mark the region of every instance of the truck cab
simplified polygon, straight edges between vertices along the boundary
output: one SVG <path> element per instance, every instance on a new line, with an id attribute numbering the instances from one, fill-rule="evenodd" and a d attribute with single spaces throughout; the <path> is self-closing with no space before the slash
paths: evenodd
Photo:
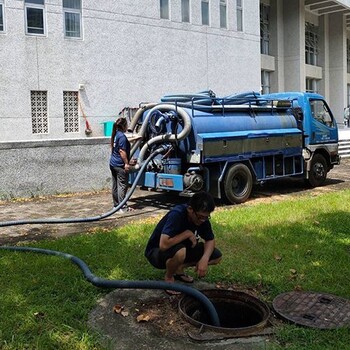
<path id="1" fill-rule="evenodd" d="M 336 121 L 329 106 L 322 95 L 314 93 L 288 92 L 290 93 L 278 93 L 262 96 L 273 99 L 283 99 L 292 101 L 292 106 L 295 111 L 300 111 L 300 127 L 303 133 L 303 155 L 305 162 L 305 170 L 304 175 L 308 184 L 314 187 L 322 185 L 326 178 L 327 174 L 334 166 L 340 164 L 340 158 L 338 152 L 338 130 Z"/>

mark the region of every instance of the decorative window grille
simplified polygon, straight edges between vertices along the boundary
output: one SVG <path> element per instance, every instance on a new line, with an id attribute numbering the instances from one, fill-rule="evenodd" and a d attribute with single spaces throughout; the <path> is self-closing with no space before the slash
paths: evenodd
<path id="1" fill-rule="evenodd" d="M 201 11 L 202 25 L 209 25 L 209 0 L 202 0 L 201 3 Z"/>
<path id="2" fill-rule="evenodd" d="M 227 5 L 226 0 L 220 0 L 220 27 L 223 28 L 227 28 Z"/>
<path id="3" fill-rule="evenodd" d="M 181 6 L 182 22 L 190 22 L 190 0 L 181 0 Z"/>
<path id="4" fill-rule="evenodd" d="M 32 134 L 44 134 L 48 133 L 48 110 L 47 95 L 47 91 L 31 91 L 31 102 L 32 124 Z"/>
<path id="5" fill-rule="evenodd" d="M 45 35 L 45 0 L 25 0 L 25 16 L 26 30 L 26 34 L 39 35 Z"/>
<path id="6" fill-rule="evenodd" d="M 0 32 L 4 32 L 5 29 L 4 24 L 4 1 L 2 0 L 0 0 Z"/>
<path id="7" fill-rule="evenodd" d="M 63 94 L 63 102 L 64 124 L 64 132 L 66 133 L 70 133 L 79 132 L 79 115 L 78 92 L 76 91 L 64 91 Z"/>
<path id="8" fill-rule="evenodd" d="M 65 27 L 65 37 L 72 38 L 81 38 L 81 20 L 82 16 L 81 11 L 81 0 L 63 0 L 64 25 Z"/>
<path id="9" fill-rule="evenodd" d="M 237 31 L 243 31 L 243 0 L 236 0 L 236 8 L 237 26 Z"/>
<path id="10" fill-rule="evenodd" d="M 262 3 L 260 5 L 260 44 L 261 54 L 264 54 L 269 55 L 270 33 L 269 29 L 270 25 L 270 6 Z"/>
<path id="11" fill-rule="evenodd" d="M 160 0 L 160 18 L 165 19 L 169 19 L 169 0 Z"/>
<path id="12" fill-rule="evenodd" d="M 306 22 L 305 27 L 305 60 L 306 64 L 315 65 L 317 65 L 318 51 L 319 38 L 318 33 L 318 27 L 310 23 Z"/>

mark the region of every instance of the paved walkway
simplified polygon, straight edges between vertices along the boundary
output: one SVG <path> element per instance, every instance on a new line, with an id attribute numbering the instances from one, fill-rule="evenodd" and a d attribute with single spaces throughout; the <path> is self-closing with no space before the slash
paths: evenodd
<path id="1" fill-rule="evenodd" d="M 14 244 L 21 241 L 27 241 L 61 237 L 78 233 L 87 232 L 101 228 L 108 229 L 151 216 L 159 217 L 177 203 L 188 202 L 187 198 L 180 197 L 176 194 L 171 194 L 164 192 L 153 192 L 137 189 L 131 197 L 128 203 L 136 211 L 120 215 L 115 214 L 103 220 L 84 223 L 64 224 L 38 224 L 0 227 L 0 244 Z M 94 193 L 81 193 L 69 195 L 55 196 L 17 201 L 8 201 L 0 202 L 0 222 L 14 221 L 27 219 L 64 218 L 83 218 L 101 215 L 112 209 L 112 201 L 110 191 L 103 191 Z M 284 179 L 268 182 L 262 187 L 255 188 L 250 201 L 280 200 L 290 195 L 302 195 L 311 191 L 318 192 L 333 191 L 340 188 L 350 188 L 350 159 L 346 158 L 330 172 L 325 186 L 313 189 L 306 189 L 302 181 L 298 180 Z"/>
<path id="2" fill-rule="evenodd" d="M 22 241 L 27 241 L 51 238 L 57 238 L 73 234 L 92 231 L 98 229 L 111 229 L 117 226 L 123 225 L 129 222 L 138 220 L 144 217 L 155 216 L 159 216 L 164 213 L 172 206 L 178 202 L 185 201 L 187 199 L 158 192 L 150 192 L 137 189 L 133 194 L 128 203 L 135 211 L 122 214 L 114 214 L 102 220 L 82 223 L 60 224 L 31 224 L 0 227 L 0 244 L 13 244 Z M 80 193 L 69 195 L 54 196 L 16 201 L 10 201 L 0 202 L 0 222 L 24 220 L 58 218 L 85 218 L 98 216 L 109 212 L 112 208 L 112 200 L 110 191 L 103 191 L 94 193 Z"/>

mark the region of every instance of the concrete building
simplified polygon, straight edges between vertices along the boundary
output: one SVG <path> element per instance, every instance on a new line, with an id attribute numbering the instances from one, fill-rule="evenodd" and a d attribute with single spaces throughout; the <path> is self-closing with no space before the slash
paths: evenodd
<path id="1" fill-rule="evenodd" d="M 109 149 L 104 122 L 113 120 L 124 107 L 135 108 L 141 102 L 156 102 L 165 94 L 195 92 L 210 89 L 220 96 L 245 91 L 269 91 L 306 90 L 319 92 L 326 97 L 340 126 L 342 124 L 344 107 L 350 103 L 350 35 L 347 30 L 350 20 L 350 0 L 337 1 L 293 0 L 158 0 L 127 1 L 56 0 L 0 0 L 0 156 L 0 197 L 24 196 L 60 192 L 96 190 L 109 186 L 110 177 L 108 165 Z"/>
<path id="2" fill-rule="evenodd" d="M 343 123 L 343 115 L 344 107 L 350 104 L 350 38 L 348 30 L 350 23 L 350 1 L 327 1 L 305 0 L 288 1 L 274 0 L 262 0 L 260 5 L 261 35 L 261 59 L 262 85 L 264 90 L 277 91 L 313 91 L 324 95 L 341 127 Z"/>

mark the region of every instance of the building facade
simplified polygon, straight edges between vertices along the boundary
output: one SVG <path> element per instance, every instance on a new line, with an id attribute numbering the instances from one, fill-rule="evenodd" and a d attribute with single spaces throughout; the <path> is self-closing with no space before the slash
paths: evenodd
<path id="1" fill-rule="evenodd" d="M 219 97 L 245 91 L 275 92 L 280 91 L 317 91 L 325 96 L 331 107 L 339 124 L 343 121 L 343 109 L 350 101 L 350 35 L 347 28 L 350 24 L 350 0 L 335 1 L 295 0 L 163 0 L 118 1 L 65 0 L 0 0 L 0 147 L 2 179 L 0 183 L 0 196 L 28 195 L 28 187 L 31 194 L 76 191 L 106 187 L 110 179 L 108 164 L 109 150 L 103 122 L 114 120 L 125 107 L 136 108 L 140 102 L 157 102 L 163 95 L 188 92 L 192 93 L 212 89 Z M 59 171 L 76 180 L 81 186 L 71 186 L 69 181 L 62 181 L 61 185 L 51 179 Z M 82 173 L 89 173 L 90 162 L 94 162 L 94 168 L 99 169 L 99 174 L 81 182 Z M 16 162 L 16 179 L 22 186 L 10 185 L 15 170 L 10 165 Z M 30 163 L 30 176 L 22 171 Z M 42 174 L 46 179 L 38 185 L 37 180 Z M 66 165 L 72 160 L 77 166 Z"/>
<path id="2" fill-rule="evenodd" d="M 194 92 L 211 89 L 220 95 L 230 94 L 236 91 L 259 89 L 260 84 L 259 29 L 259 5 L 258 1 L 214 0 L 167 0 L 117 1 L 109 0 L 101 2 L 90 0 L 0 0 L 3 28 L 0 34 L 0 81 L 3 88 L 0 94 L 0 116 L 3 126 L 0 131 L 0 141 L 41 140 L 85 137 L 84 114 L 92 130 L 90 137 L 103 136 L 103 121 L 113 120 L 124 107 L 137 107 L 140 102 L 155 102 L 167 93 Z M 236 8 L 240 2 L 242 9 Z"/>
<path id="3" fill-rule="evenodd" d="M 325 96 L 332 109 L 338 124 L 342 127 L 344 107 L 350 104 L 350 35 L 349 31 L 350 25 L 350 0 L 337 1 L 297 0 L 293 1 L 281 0 L 260 0 L 261 42 L 261 73 L 263 90 L 275 92 L 280 91 L 308 91 L 317 92 Z"/>

